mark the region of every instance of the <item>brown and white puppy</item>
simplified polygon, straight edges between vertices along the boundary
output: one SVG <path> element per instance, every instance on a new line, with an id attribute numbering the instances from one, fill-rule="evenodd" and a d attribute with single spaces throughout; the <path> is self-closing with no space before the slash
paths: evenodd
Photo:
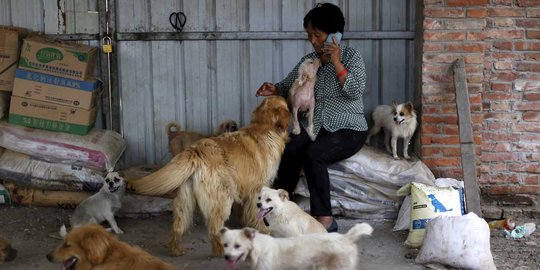
<path id="1" fill-rule="evenodd" d="M 308 121 L 307 133 L 314 142 L 315 138 L 313 127 L 313 117 L 315 104 L 314 91 L 315 83 L 317 79 L 316 75 L 317 71 L 321 64 L 319 58 L 312 59 L 308 58 L 301 63 L 298 72 L 298 78 L 294 81 L 292 86 L 290 89 L 288 98 L 293 116 L 293 129 L 292 133 L 296 135 L 300 133 L 300 125 L 298 119 L 298 113 L 307 111 Z"/>
<path id="2" fill-rule="evenodd" d="M 180 243 L 181 238 L 193 222 L 195 209 L 198 206 L 206 222 L 213 253 L 220 256 L 224 254 L 219 239 L 219 231 L 231 214 L 233 202 L 241 203 L 242 207 L 242 220 L 244 225 L 265 229 L 263 223 L 257 220 L 256 215 L 258 211 L 256 207 L 258 192 L 263 186 L 268 186 L 275 177 L 288 136 L 288 129 L 290 121 L 290 113 L 285 99 L 279 96 L 269 96 L 264 99 L 251 115 L 251 123 L 235 132 L 224 134 L 219 136 L 202 139 L 177 155 L 166 165 L 161 169 L 148 176 L 130 182 L 135 192 L 148 195 L 162 195 L 176 189 L 176 196 L 173 202 L 173 223 L 169 245 L 169 252 L 173 255 L 181 255 L 185 252 Z"/>
<path id="3" fill-rule="evenodd" d="M 369 224 L 363 223 L 354 225 L 346 234 L 332 233 L 316 233 L 284 238 L 276 238 L 259 232 L 251 228 L 246 228 L 235 230 L 224 228 L 220 231 L 222 244 L 224 248 L 224 257 L 227 261 L 227 267 L 231 269 L 236 267 L 238 263 L 247 260 L 251 263 L 251 270 L 268 270 L 272 269 L 291 270 L 329 269 L 352 270 L 357 270 L 358 248 L 355 242 L 363 235 L 370 235 L 373 230 Z"/>
<path id="4" fill-rule="evenodd" d="M 295 203 L 289 200 L 288 192 L 282 189 L 276 190 L 264 186 L 259 194 L 257 206 L 259 210 L 257 218 L 265 220 L 271 235 L 278 237 L 289 237 L 312 233 L 326 233 L 327 231 L 322 224 L 313 217 L 304 211 Z"/>
<path id="5" fill-rule="evenodd" d="M 190 131 L 182 131 L 179 122 L 171 122 L 167 124 L 166 129 L 168 137 L 168 141 L 169 151 L 173 157 L 197 141 L 201 139 L 209 137 L 199 133 Z M 226 120 L 218 125 L 215 132 L 215 136 L 228 132 L 233 132 L 238 130 L 238 124 L 233 120 Z"/>
<path id="6" fill-rule="evenodd" d="M 151 255 L 138 247 L 132 246 L 119 240 L 113 235 L 109 233 L 102 227 L 96 224 L 88 224 L 74 229 L 69 232 L 55 250 L 47 254 L 47 258 L 50 262 L 57 263 L 62 263 L 62 269 L 83 270 L 146 270 L 150 269 L 161 270 L 169 270 L 180 269 L 162 261 L 158 258 Z"/>
<path id="7" fill-rule="evenodd" d="M 384 129 L 384 139 L 386 150 L 392 154 L 394 159 L 399 159 L 397 152 L 397 141 L 399 138 L 403 138 L 403 154 L 405 159 L 410 159 L 408 152 L 408 147 L 416 129 L 417 125 L 417 116 L 414 110 L 413 104 L 410 102 L 399 104 L 393 102 L 392 106 L 386 105 L 380 105 L 375 108 L 372 114 L 374 125 L 369 131 L 366 143 L 369 145 L 370 137 L 380 132 L 381 128 Z"/>
<path id="8" fill-rule="evenodd" d="M 15 259 L 17 255 L 17 250 L 13 248 L 12 248 L 11 244 L 8 240 L 0 238 L 0 264 L 3 262 L 7 262 L 11 261 Z"/>

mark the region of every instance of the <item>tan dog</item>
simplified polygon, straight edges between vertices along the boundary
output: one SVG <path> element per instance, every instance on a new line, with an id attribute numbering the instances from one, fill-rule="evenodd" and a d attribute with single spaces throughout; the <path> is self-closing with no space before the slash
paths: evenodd
<path id="1" fill-rule="evenodd" d="M 62 269 L 87 270 L 145 270 L 149 269 L 162 270 L 169 270 L 180 269 L 162 261 L 139 248 L 120 241 L 113 235 L 107 232 L 102 226 L 95 224 L 89 224 L 74 229 L 70 231 L 56 249 L 47 255 L 47 259 L 51 262 L 64 264 Z"/>
<path id="2" fill-rule="evenodd" d="M 308 126 L 306 131 L 313 142 L 316 138 L 313 129 L 313 117 L 315 104 L 314 89 L 315 83 L 317 79 L 316 73 L 321 64 L 319 58 L 312 59 L 308 58 L 301 63 L 298 72 L 298 78 L 294 81 L 292 86 L 289 91 L 289 97 L 288 97 L 292 112 L 294 121 L 293 122 L 293 128 L 292 133 L 296 135 L 300 134 L 300 127 L 298 119 L 298 113 L 308 111 L 307 115 L 308 117 Z"/>
<path id="3" fill-rule="evenodd" d="M 260 105 L 253 111 L 250 124 L 236 132 L 226 134 L 201 140 L 176 156 L 164 167 L 151 175 L 130 182 L 135 192 L 151 195 L 161 195 L 178 188 L 173 204 L 174 218 L 169 245 L 169 250 L 172 255 L 182 255 L 184 250 L 180 243 L 181 237 L 191 225 L 193 220 L 195 207 L 198 205 L 206 221 L 214 255 L 223 255 L 223 250 L 219 240 L 219 231 L 231 214 L 231 207 L 235 201 L 242 204 L 242 220 L 245 225 L 264 228 L 256 219 L 257 208 L 256 207 L 258 192 L 262 187 L 271 183 L 275 177 L 288 136 L 288 128 L 290 120 L 290 116 L 285 99 L 278 96 L 271 96 L 264 99 Z"/>
<path id="4" fill-rule="evenodd" d="M 0 238 L 0 264 L 3 262 L 7 262 L 11 261 L 15 259 L 17 255 L 17 250 L 12 248 L 10 242 L 7 240 Z"/>
<path id="5" fill-rule="evenodd" d="M 373 229 L 367 222 L 354 225 L 346 234 L 332 233 L 316 233 L 284 238 L 274 238 L 266 234 L 262 234 L 251 228 L 232 230 L 224 228 L 220 231 L 221 237 L 221 242 L 224 247 L 224 256 L 229 269 L 235 268 L 239 263 L 245 260 L 250 261 L 252 270 L 268 270 L 272 269 L 287 270 L 303 270 L 322 269 L 357 270 L 358 248 L 356 242 L 363 235 L 371 235 Z"/>
<path id="6" fill-rule="evenodd" d="M 196 132 L 186 131 L 182 131 L 179 122 L 171 122 L 167 124 L 166 129 L 168 137 L 168 141 L 169 151 L 173 157 L 191 145 L 195 142 L 201 139 L 209 137 L 202 134 Z M 215 133 L 216 136 L 228 132 L 233 132 L 238 130 L 238 124 L 233 120 L 226 120 L 219 125 L 216 130 Z"/>
<path id="7" fill-rule="evenodd" d="M 259 210 L 257 218 L 264 219 L 272 235 L 278 237 L 289 237 L 312 233 L 327 233 L 327 231 L 322 224 L 310 215 L 302 210 L 297 204 L 289 200 L 288 192 L 282 189 L 277 190 L 266 187 L 263 187 L 259 195 L 257 206 Z"/>

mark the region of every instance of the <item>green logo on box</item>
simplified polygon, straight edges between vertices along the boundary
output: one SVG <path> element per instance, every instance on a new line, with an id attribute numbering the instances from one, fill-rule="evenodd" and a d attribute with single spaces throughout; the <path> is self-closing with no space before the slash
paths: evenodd
<path id="1" fill-rule="evenodd" d="M 57 49 L 53 48 L 43 48 L 39 50 L 38 50 L 36 54 L 36 57 L 39 62 L 44 63 L 48 63 L 55 60 L 61 60 L 63 59 L 63 55 L 61 51 Z"/>

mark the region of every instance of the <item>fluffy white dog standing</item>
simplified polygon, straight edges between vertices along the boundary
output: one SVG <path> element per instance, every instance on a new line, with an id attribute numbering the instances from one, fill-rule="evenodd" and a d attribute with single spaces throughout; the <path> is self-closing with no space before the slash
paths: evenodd
<path id="1" fill-rule="evenodd" d="M 257 214 L 258 219 L 264 219 L 267 226 L 273 236 L 282 237 L 298 236 L 299 235 L 311 233 L 325 233 L 327 232 L 323 225 L 310 215 L 302 210 L 297 204 L 289 200 L 288 192 L 282 189 L 276 190 L 264 186 L 259 194 L 257 206 L 260 210 Z"/>
<path id="2" fill-rule="evenodd" d="M 361 235 L 370 235 L 373 230 L 369 224 L 361 223 L 354 226 L 345 234 L 331 233 L 306 234 L 294 237 L 282 238 L 274 238 L 268 235 L 260 233 L 254 229 L 248 228 L 233 230 L 226 228 L 221 229 L 221 243 L 224 248 L 224 257 L 227 261 L 227 268 L 235 268 L 240 261 L 249 260 L 252 270 L 293 270 L 326 269 L 357 270 L 358 251 L 356 242 Z"/>
<path id="3" fill-rule="evenodd" d="M 300 127 L 298 119 L 298 113 L 308 111 L 308 126 L 306 130 L 312 141 L 314 141 L 315 137 L 313 129 L 313 116 L 315 103 L 314 92 L 314 88 L 317 77 L 316 76 L 317 71 L 321 64 L 319 59 L 312 59 L 308 58 L 301 63 L 298 72 L 298 78 L 294 81 L 292 86 L 289 91 L 289 95 L 288 99 L 291 107 L 292 114 L 294 119 L 293 124 L 293 129 L 292 133 L 296 135 L 300 134 Z"/>
<path id="4" fill-rule="evenodd" d="M 398 138 L 404 138 L 403 147 L 403 154 L 406 159 L 410 159 L 408 152 L 408 146 L 417 126 L 417 116 L 414 110 L 413 104 L 410 101 L 402 104 L 397 104 L 394 101 L 392 106 L 386 105 L 380 105 L 375 108 L 372 114 L 374 125 L 370 130 L 365 144 L 369 144 L 370 137 L 378 133 L 383 127 L 385 135 L 385 144 L 386 150 L 392 154 L 394 159 L 398 159 L 397 150 L 397 142 Z"/>
<path id="5" fill-rule="evenodd" d="M 99 191 L 86 199 L 78 205 L 70 219 L 70 224 L 72 229 L 86 224 L 100 224 L 106 220 L 110 225 L 113 231 L 117 234 L 123 234 L 123 232 L 117 225 L 114 215 L 121 207 L 121 201 L 125 192 L 126 184 L 125 180 L 116 172 L 110 172 L 105 178 L 105 183 Z M 60 234 L 63 238 L 67 233 L 64 224 L 60 230 Z"/>

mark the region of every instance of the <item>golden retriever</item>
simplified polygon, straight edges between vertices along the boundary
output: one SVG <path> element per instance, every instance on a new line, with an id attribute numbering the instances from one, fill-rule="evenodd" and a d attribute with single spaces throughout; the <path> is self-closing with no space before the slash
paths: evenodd
<path id="1" fill-rule="evenodd" d="M 11 261 L 15 259 L 17 254 L 17 250 L 12 248 L 10 242 L 7 240 L 0 238 L 0 265 L 2 262 L 6 262 Z"/>
<path id="2" fill-rule="evenodd" d="M 196 132 L 186 131 L 182 131 L 179 122 L 171 122 L 167 124 L 166 129 L 168 137 L 168 143 L 169 151 L 173 157 L 197 141 L 201 139 L 209 137 L 202 134 Z M 233 132 L 238 130 L 238 124 L 233 120 L 226 120 L 219 125 L 216 130 L 215 133 L 216 136 L 228 132 Z"/>
<path id="3" fill-rule="evenodd" d="M 241 213 L 243 224 L 264 230 L 264 224 L 258 222 L 256 215 L 258 211 L 256 205 L 258 194 L 262 187 L 269 185 L 276 175 L 285 144 L 288 139 L 288 131 L 290 116 L 286 100 L 278 96 L 272 96 L 264 99 L 260 105 L 252 112 L 251 123 L 235 132 L 224 134 L 220 136 L 202 139 L 176 156 L 164 167 L 153 174 L 131 182 L 135 192 L 150 195 L 161 195 L 176 189 L 177 194 L 173 202 L 173 209 L 174 217 L 169 244 L 169 251 L 171 255 L 176 256 L 184 254 L 184 249 L 180 243 L 182 236 L 192 224 L 195 207 L 198 206 L 206 222 L 213 254 L 223 256 L 223 249 L 219 240 L 219 232 L 230 215 L 232 206 L 234 202 L 240 203 L 242 207 Z"/>
<path id="4" fill-rule="evenodd" d="M 141 249 L 120 241 L 116 237 L 105 230 L 102 226 L 95 224 L 87 224 L 70 231 L 55 250 L 47 254 L 47 258 L 50 262 L 63 264 L 63 269 L 86 270 L 146 270 L 150 269 L 159 270 L 168 270 L 181 269 L 164 262 Z"/>

